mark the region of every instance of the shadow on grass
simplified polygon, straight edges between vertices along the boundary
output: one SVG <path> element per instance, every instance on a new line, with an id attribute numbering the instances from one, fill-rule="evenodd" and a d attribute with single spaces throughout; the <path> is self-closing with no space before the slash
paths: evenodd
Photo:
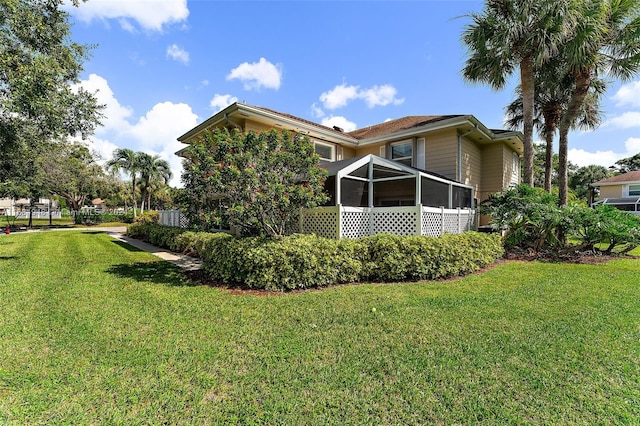
<path id="1" fill-rule="evenodd" d="M 186 277 L 178 267 L 167 262 L 161 261 L 155 262 L 140 262 L 114 265 L 105 271 L 121 278 L 132 278 L 138 281 L 148 282 L 170 286 L 195 286 L 199 284 Z"/>
<path id="2" fill-rule="evenodd" d="M 134 252 L 141 252 L 144 251 L 127 243 L 122 241 L 116 240 L 114 240 L 113 243 L 129 251 Z"/>
<path id="3" fill-rule="evenodd" d="M 15 256 L 0 256 L 0 260 L 9 260 L 16 259 L 19 257 Z"/>

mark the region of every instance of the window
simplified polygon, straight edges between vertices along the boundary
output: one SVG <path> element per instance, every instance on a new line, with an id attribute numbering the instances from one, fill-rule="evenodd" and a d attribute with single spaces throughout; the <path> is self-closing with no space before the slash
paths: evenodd
<path id="1" fill-rule="evenodd" d="M 399 142 L 391 144 L 391 159 L 393 160 L 412 167 L 413 149 L 413 141 L 406 141 L 404 142 Z"/>
<path id="2" fill-rule="evenodd" d="M 320 155 L 321 159 L 331 161 L 335 161 L 335 146 L 331 144 L 322 143 L 315 141 L 314 144 L 314 149 L 317 154 Z"/>
<path id="3" fill-rule="evenodd" d="M 633 184 L 628 186 L 628 195 L 631 196 L 640 196 L 640 184 Z"/>

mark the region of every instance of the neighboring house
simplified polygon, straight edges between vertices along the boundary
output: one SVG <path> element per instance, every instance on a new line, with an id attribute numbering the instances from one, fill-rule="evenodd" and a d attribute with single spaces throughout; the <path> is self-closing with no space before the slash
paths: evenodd
<path id="1" fill-rule="evenodd" d="M 311 232 L 326 234 L 320 227 L 332 228 L 335 214 L 338 218 L 336 226 L 327 234 L 343 236 L 351 236 L 382 231 L 397 232 L 397 226 L 391 229 L 376 227 L 371 215 L 383 217 L 383 208 L 395 208 L 395 212 L 410 211 L 403 216 L 414 216 L 410 224 L 401 226 L 403 233 L 439 233 L 451 231 L 443 214 L 433 220 L 426 217 L 424 208 L 453 210 L 458 217 L 457 230 L 470 228 L 468 220 L 461 225 L 458 209 L 464 209 L 469 218 L 475 214 L 475 206 L 490 195 L 520 182 L 520 157 L 523 151 L 522 135 L 518 132 L 488 129 L 472 115 L 410 116 L 348 132 L 336 127 L 330 128 L 311 121 L 265 108 L 238 103 L 234 103 L 178 138 L 180 142 L 188 144 L 195 140 L 206 130 L 225 127 L 239 129 L 244 132 L 283 129 L 304 133 L 312 140 L 321 159 L 321 165 L 330 172 L 326 185 L 335 212 L 329 214 L 325 207 L 324 219 L 315 218 L 325 224 L 312 227 Z M 424 230 L 433 221 L 439 222 L 440 232 Z M 347 216 L 354 217 L 357 224 L 347 227 L 342 219 Z M 395 214 L 379 220 L 398 223 L 400 219 Z M 301 223 L 305 231 L 305 217 Z M 368 225 L 369 231 L 361 230 Z M 483 217 L 480 224 L 487 223 Z"/>
<path id="2" fill-rule="evenodd" d="M 6 215 L 20 217 L 28 217 L 31 204 L 31 199 L 25 198 L 0 198 L 0 215 Z M 51 200 L 47 198 L 39 198 L 38 200 L 34 200 L 33 209 L 34 217 L 48 217 L 49 209 L 53 210 L 57 210 L 58 206 L 57 202 L 55 200 Z"/>
<path id="3" fill-rule="evenodd" d="M 599 200 L 591 205 L 606 204 L 611 205 L 621 210 L 632 212 L 636 214 L 640 214 L 640 171 L 633 171 L 605 179 L 591 184 L 592 187 L 599 188 Z"/>

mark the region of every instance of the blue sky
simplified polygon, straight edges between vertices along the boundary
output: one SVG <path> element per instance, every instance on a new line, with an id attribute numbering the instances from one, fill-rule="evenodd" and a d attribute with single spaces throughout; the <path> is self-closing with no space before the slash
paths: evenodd
<path id="1" fill-rule="evenodd" d="M 497 93 L 485 86 L 465 83 L 461 77 L 466 51 L 459 38 L 469 20 L 464 15 L 482 10 L 483 1 L 291 1 L 134 0 L 89 0 L 78 8 L 70 7 L 73 41 L 95 45 L 80 84 L 96 93 L 100 102 L 107 105 L 104 122 L 89 143 L 106 160 L 115 148 L 124 147 L 160 155 L 170 162 L 174 175 L 172 185 L 179 185 L 181 162 L 173 153 L 182 147 L 176 138 L 235 100 L 242 101 L 329 125 L 336 125 L 350 130 L 408 115 L 472 114 L 490 128 L 503 128 L 504 106 L 512 100 L 517 75 L 506 90 Z M 602 126 L 594 132 L 575 132 L 570 135 L 570 161 L 579 165 L 598 164 L 609 166 L 617 160 L 640 152 L 640 76 L 629 83 L 612 82 L 603 104 L 606 115 Z"/>

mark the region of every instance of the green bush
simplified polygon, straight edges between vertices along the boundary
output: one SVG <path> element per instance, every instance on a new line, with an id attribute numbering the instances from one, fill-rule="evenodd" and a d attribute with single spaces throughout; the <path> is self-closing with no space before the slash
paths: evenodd
<path id="1" fill-rule="evenodd" d="M 468 232 L 463 234 L 446 234 L 440 237 L 432 237 L 416 236 L 404 237 L 388 234 L 382 234 L 362 238 L 364 246 L 368 248 L 368 255 L 363 269 L 368 272 L 364 279 L 375 281 L 396 281 L 444 278 L 467 274 L 477 270 L 493 262 L 504 253 L 499 234 L 482 234 L 474 232 Z"/>
<path id="2" fill-rule="evenodd" d="M 627 253 L 640 245 L 640 218 L 632 214 L 606 205 L 602 205 L 592 208 L 576 204 L 559 207 L 557 197 L 538 188 L 532 188 L 525 185 L 519 185 L 514 188 L 491 196 L 481 204 L 481 213 L 491 217 L 494 228 L 505 232 L 504 243 L 506 248 L 532 249 L 536 251 L 547 250 L 557 253 L 567 250 L 576 250 L 572 245 L 567 246 L 564 241 L 568 237 L 578 242 L 578 248 L 584 250 L 600 250 L 607 254 L 614 253 Z"/>
<path id="3" fill-rule="evenodd" d="M 500 236 L 496 234 L 483 234 L 472 232 L 456 235 L 447 234 L 441 237 L 407 237 L 385 234 L 352 240 L 348 239 L 336 240 L 309 235 L 297 234 L 277 239 L 270 239 L 259 237 L 237 237 L 222 233 L 193 232 L 182 229 L 149 224 L 134 224 L 127 227 L 129 235 L 172 250 L 197 256 L 202 259 L 205 271 L 214 279 L 226 284 L 271 290 L 286 290 L 327 286 L 333 284 L 366 281 L 385 282 L 445 278 L 470 273 L 490 264 L 503 254 Z"/>
<path id="4" fill-rule="evenodd" d="M 134 219 L 134 223 L 143 224 L 158 224 L 159 220 L 159 213 L 156 211 L 148 211 L 139 215 Z"/>
<path id="5" fill-rule="evenodd" d="M 597 248 L 607 254 L 615 252 L 621 254 L 627 253 L 640 245 L 640 217 L 607 205 L 599 205 L 592 209 L 573 209 L 569 219 L 574 224 L 572 228 L 573 236 L 581 242 L 583 249 L 593 250 Z M 595 247 L 602 244 L 603 248 Z"/>

